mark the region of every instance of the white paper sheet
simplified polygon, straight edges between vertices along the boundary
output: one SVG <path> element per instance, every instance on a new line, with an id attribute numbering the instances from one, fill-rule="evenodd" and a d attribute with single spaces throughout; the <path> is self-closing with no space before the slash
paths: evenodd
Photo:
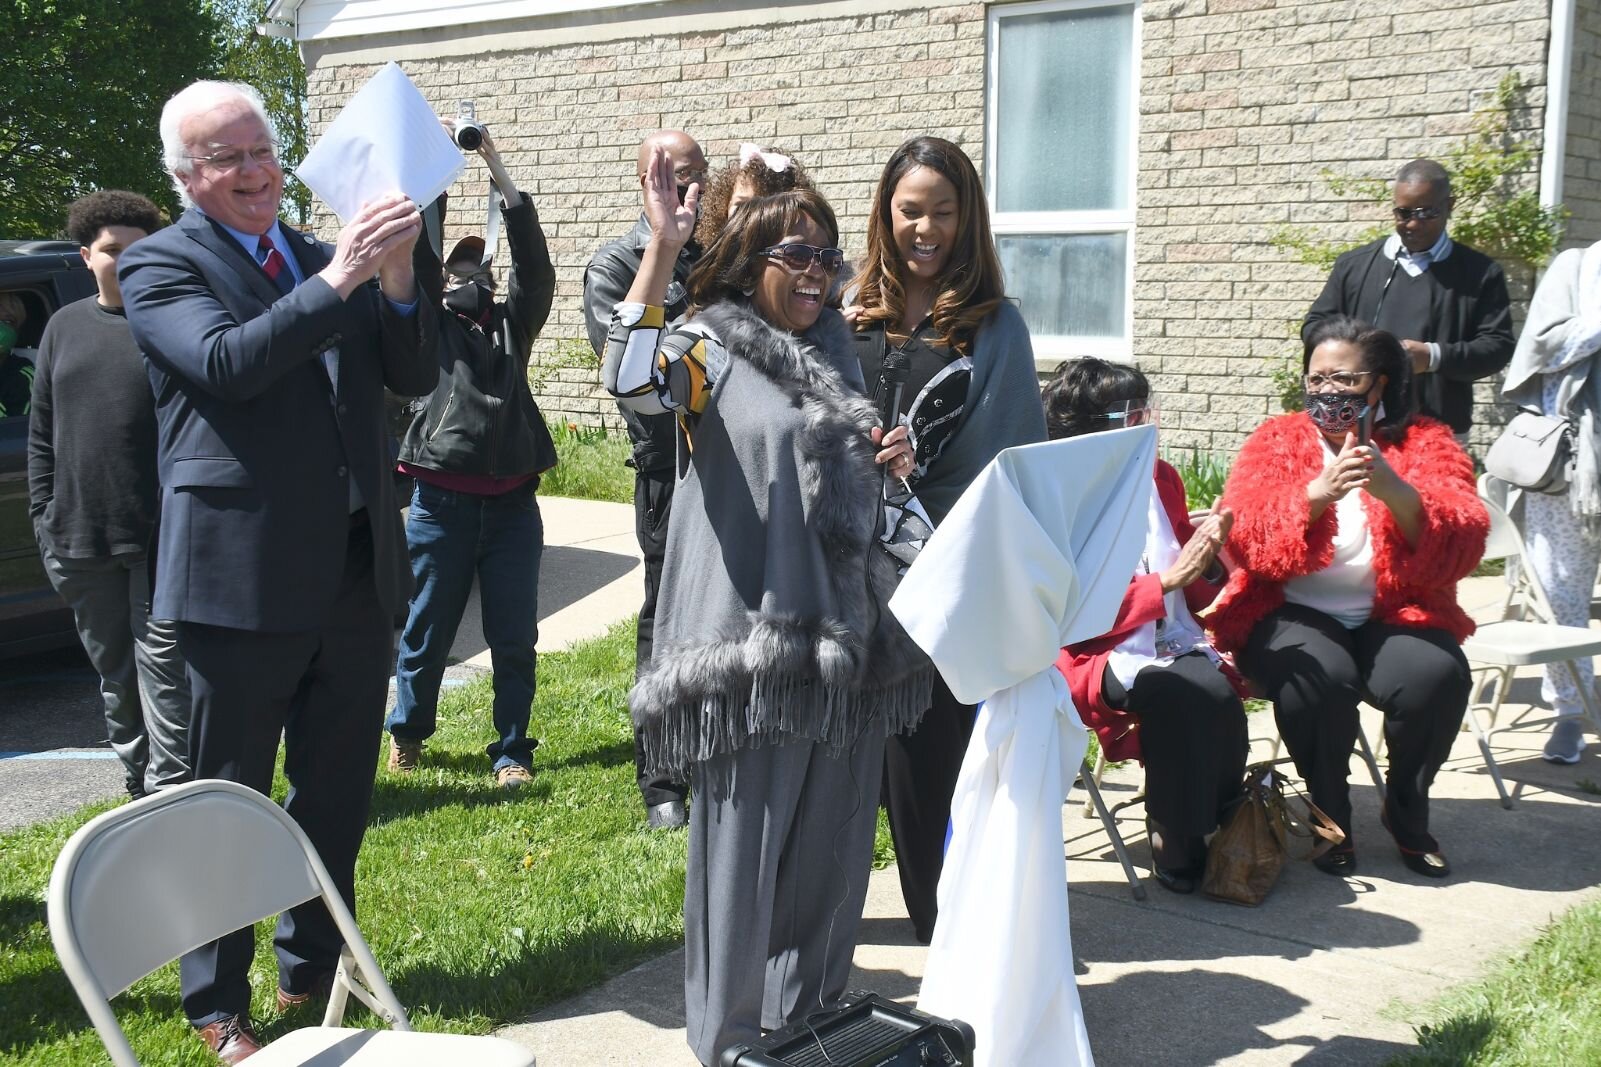
<path id="1" fill-rule="evenodd" d="M 399 189 L 423 208 L 452 184 L 466 164 L 463 155 L 444 130 L 435 112 L 397 63 L 390 62 L 373 76 L 349 101 L 295 171 L 298 178 L 333 210 L 347 224 L 365 203 Z"/>

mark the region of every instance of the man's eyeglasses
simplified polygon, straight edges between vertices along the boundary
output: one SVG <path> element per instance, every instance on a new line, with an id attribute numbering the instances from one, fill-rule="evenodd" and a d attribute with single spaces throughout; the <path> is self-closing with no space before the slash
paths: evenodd
<path id="1" fill-rule="evenodd" d="M 1441 217 L 1444 213 L 1444 209 L 1436 206 L 1425 206 L 1412 208 L 1394 207 L 1391 211 L 1396 222 L 1417 221 L 1429 221 Z"/>
<path id="2" fill-rule="evenodd" d="M 211 154 L 203 156 L 189 156 L 192 162 L 205 164 L 220 173 L 229 173 L 241 168 L 247 156 L 262 168 L 278 165 L 277 144 L 267 143 L 247 150 L 230 147 L 222 148 Z"/>
<path id="3" fill-rule="evenodd" d="M 827 275 L 836 273 L 844 266 L 844 253 L 839 248 L 823 248 L 797 243 L 790 243 L 773 246 L 762 250 L 762 255 L 781 261 L 786 268 L 797 273 L 806 272 L 815 261 Z"/>
<path id="4" fill-rule="evenodd" d="M 1328 374 L 1308 374 L 1303 376 L 1304 387 L 1309 391 L 1317 391 L 1328 385 L 1332 385 L 1342 390 L 1351 390 L 1357 388 L 1376 372 L 1370 371 L 1360 371 L 1358 372 L 1336 372 Z"/>

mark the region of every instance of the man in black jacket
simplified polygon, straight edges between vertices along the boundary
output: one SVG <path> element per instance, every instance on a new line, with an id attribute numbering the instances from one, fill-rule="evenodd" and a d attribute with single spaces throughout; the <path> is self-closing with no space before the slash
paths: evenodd
<path id="1" fill-rule="evenodd" d="M 663 565 L 675 472 L 676 432 L 672 414 L 644 415 L 621 408 L 632 442 L 632 463 L 636 471 L 636 535 L 643 555 L 645 595 L 639 614 L 635 673 L 642 673 L 651 661 L 657 594 Z M 613 309 L 626 295 L 640 267 L 650 228 L 643 213 L 627 234 L 602 246 L 593 256 L 585 272 L 584 307 L 587 333 L 598 359 L 604 357 Z M 649 135 L 639 147 L 637 174 L 642 184 L 654 147 L 663 146 L 672 157 L 681 202 L 690 184 L 704 184 L 708 165 L 700 146 L 684 131 L 664 130 Z M 652 829 L 687 825 L 685 801 L 688 786 L 646 774 L 643 765 L 638 729 L 635 733 L 636 777 Z M 679 253 L 667 295 L 666 314 L 669 321 L 684 315 L 688 306 L 684 283 L 702 250 L 692 241 Z"/>
<path id="2" fill-rule="evenodd" d="M 1304 340 L 1321 320 L 1337 315 L 1353 316 L 1395 334 L 1412 357 L 1422 412 L 1446 422 L 1464 442 L 1472 421 L 1473 382 L 1501 371 L 1511 359 L 1515 343 L 1504 271 L 1495 261 L 1475 249 L 1452 241 L 1446 231 L 1454 203 L 1448 172 L 1435 161 L 1420 158 L 1405 165 L 1398 174 L 1392 195 L 1396 234 L 1347 252 L 1338 258 L 1323 290 L 1307 314 L 1301 331 Z"/>
<path id="3" fill-rule="evenodd" d="M 511 790 L 531 782 L 535 739 L 528 734 L 535 689 L 538 573 L 544 533 L 536 496 L 540 474 L 556 464 L 554 444 L 527 383 L 532 344 L 550 314 L 556 276 L 533 204 L 513 183 L 487 131 L 478 150 L 502 194 L 500 209 L 510 254 L 506 299 L 498 302 L 483 239 L 471 236 L 456 242 L 442 269 L 427 240 L 416 243 L 414 269 L 427 301 L 442 305 L 439 384 L 410 426 L 400 451 L 400 469 L 416 479 L 406 530 L 416 588 L 398 650 L 395 705 L 385 724 L 391 735 L 389 771 L 405 773 L 419 765 L 425 740 L 435 732 L 437 701 L 446 662 L 476 575 L 481 597 L 483 631 L 491 652 L 495 693 L 492 716 L 497 738 L 487 749 L 497 784 Z M 441 233 L 446 198 L 438 200 Z"/>

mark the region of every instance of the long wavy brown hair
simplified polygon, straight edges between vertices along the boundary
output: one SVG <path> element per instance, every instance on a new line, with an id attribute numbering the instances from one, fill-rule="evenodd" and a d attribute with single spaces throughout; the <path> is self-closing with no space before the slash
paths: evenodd
<path id="1" fill-rule="evenodd" d="M 790 154 L 779 149 L 764 146 L 763 153 L 784 155 L 791 163 L 784 171 L 772 171 L 758 154 L 744 164 L 732 163 L 713 171 L 700 199 L 699 214 L 694 239 L 704 248 L 709 246 L 723 230 L 729 215 L 729 204 L 740 178 L 746 177 L 755 193 L 752 198 L 769 196 L 796 189 L 815 190 L 815 185 L 803 166 Z"/>
<path id="2" fill-rule="evenodd" d="M 894 243 L 891 213 L 895 190 L 905 176 L 918 167 L 928 167 L 946 178 L 956 190 L 958 203 L 957 235 L 944 272 L 935 280 L 935 298 L 930 311 L 939 342 L 968 356 L 979 325 L 1005 299 L 1003 274 L 995 246 L 979 176 L 970 158 L 953 142 L 926 135 L 904 142 L 889 159 L 876 187 L 867 230 L 867 248 L 856 282 L 857 287 L 853 302 L 863 307 L 857 326 L 883 321 L 887 329 L 897 330 L 905 312 L 904 263 Z"/>
<path id="3" fill-rule="evenodd" d="M 827 233 L 829 244 L 837 246 L 839 232 L 835 214 L 825 198 L 813 190 L 797 189 L 748 201 L 728 220 L 722 231 L 705 250 L 687 279 L 686 287 L 691 305 L 690 315 L 709 305 L 730 299 L 745 299 L 745 291 L 753 288 L 768 260 L 761 254 L 764 249 L 778 244 L 795 231 L 802 217 L 809 217 Z"/>

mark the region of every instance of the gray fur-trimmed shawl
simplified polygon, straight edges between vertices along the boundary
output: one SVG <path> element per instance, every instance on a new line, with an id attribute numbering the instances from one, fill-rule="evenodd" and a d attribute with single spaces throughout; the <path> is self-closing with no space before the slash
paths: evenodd
<path id="1" fill-rule="evenodd" d="M 863 391 L 849 331 L 838 313 L 830 309 L 800 338 L 774 328 L 741 301 L 702 310 L 688 327 L 705 335 L 716 380 L 706 408 L 696 422 L 675 495 L 657 611 L 653 661 L 630 694 L 631 710 L 642 730 L 645 761 L 651 771 L 683 776 L 694 763 L 748 747 L 801 739 L 822 742 L 842 752 L 868 729 L 890 734 L 913 728 L 930 702 L 933 668 L 885 606 L 898 581 L 893 563 L 874 543 L 880 508 L 880 474 L 867 433 L 877 418 Z"/>

